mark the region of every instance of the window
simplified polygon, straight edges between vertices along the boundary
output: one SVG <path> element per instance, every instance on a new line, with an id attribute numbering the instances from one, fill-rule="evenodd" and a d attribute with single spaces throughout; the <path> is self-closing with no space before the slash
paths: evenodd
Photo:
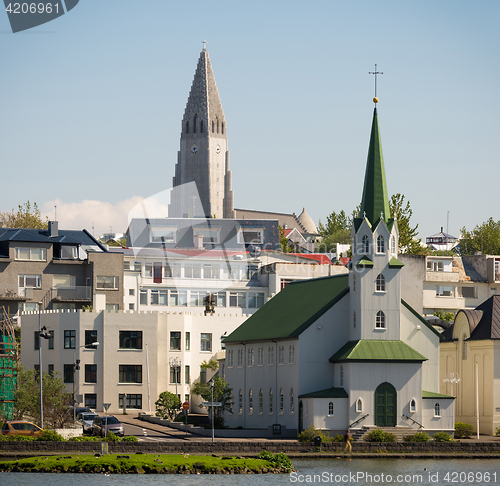
<path id="1" fill-rule="evenodd" d="M 264 304 L 264 293 L 249 293 L 249 298 L 248 307 L 251 308 L 259 308 L 263 306 Z"/>
<path id="2" fill-rule="evenodd" d="M 85 383 L 97 383 L 97 365 L 95 364 L 86 364 L 85 367 Z"/>
<path id="3" fill-rule="evenodd" d="M 214 296 L 215 300 L 215 306 L 222 307 L 226 307 L 226 292 L 219 292 L 212 294 Z"/>
<path id="4" fill-rule="evenodd" d="M 125 400 L 125 404 L 127 409 L 142 409 L 142 395 L 140 394 L 127 394 L 127 398 Z M 119 394 L 119 408 L 123 409 L 124 408 L 124 404 L 123 402 L 124 398 L 124 394 Z"/>
<path id="5" fill-rule="evenodd" d="M 264 348 L 260 347 L 258 349 L 258 364 L 259 366 L 263 366 L 264 362 Z"/>
<path id="6" fill-rule="evenodd" d="M 171 290 L 170 293 L 169 305 L 172 306 L 187 306 L 187 293 L 188 292 L 184 291 Z"/>
<path id="7" fill-rule="evenodd" d="M 116 313 L 119 309 L 119 304 L 106 304 L 106 311 L 109 312 L 115 311 Z"/>
<path id="8" fill-rule="evenodd" d="M 201 333 L 201 337 L 200 350 L 203 351 L 212 351 L 212 333 Z"/>
<path id="9" fill-rule="evenodd" d="M 39 331 L 35 331 L 34 334 L 34 350 L 39 350 L 40 346 L 40 338 Z"/>
<path id="10" fill-rule="evenodd" d="M 362 412 L 362 400 L 360 399 L 358 399 L 356 403 L 356 412 L 358 413 Z"/>
<path id="11" fill-rule="evenodd" d="M 85 394 L 84 397 L 84 406 L 90 408 L 96 409 L 97 407 L 97 394 Z"/>
<path id="12" fill-rule="evenodd" d="M 135 304 L 131 303 L 129 303 L 129 310 L 134 310 L 135 308 Z"/>
<path id="13" fill-rule="evenodd" d="M 184 274 L 185 278 L 201 278 L 201 264 L 196 264 L 186 263 L 184 266 Z"/>
<path id="14" fill-rule="evenodd" d="M 268 349 L 268 365 L 274 365 L 274 346 L 270 346 Z"/>
<path id="15" fill-rule="evenodd" d="M 92 343 L 94 343 L 98 342 L 97 337 L 97 330 L 86 330 L 85 333 L 85 348 L 95 349 L 95 346 L 91 346 Z"/>
<path id="16" fill-rule="evenodd" d="M 246 266 L 246 271 L 245 275 L 248 280 L 255 281 L 258 279 L 258 265 L 254 265 L 250 264 Z"/>
<path id="17" fill-rule="evenodd" d="M 48 348 L 49 349 L 54 349 L 54 331 L 49 331 Z"/>
<path id="18" fill-rule="evenodd" d="M 119 383 L 142 383 L 142 365 L 119 365 Z"/>
<path id="19" fill-rule="evenodd" d="M 343 386 L 344 384 L 344 372 L 342 364 L 340 367 L 340 386 Z"/>
<path id="20" fill-rule="evenodd" d="M 385 292 L 386 288 L 385 287 L 385 276 L 384 278 L 383 274 L 379 274 L 376 279 L 376 291 L 379 292 Z"/>
<path id="21" fill-rule="evenodd" d="M 46 261 L 47 250 L 44 248 L 15 248 L 15 260 L 41 261 Z"/>
<path id="22" fill-rule="evenodd" d="M 170 350 L 181 350 L 181 332 L 177 331 L 174 331 L 170 332 Z"/>
<path id="23" fill-rule="evenodd" d="M 203 266 L 204 274 L 204 278 L 207 279 L 219 279 L 220 277 L 220 265 L 218 264 L 206 264 Z"/>
<path id="24" fill-rule="evenodd" d="M 226 355 L 227 353 L 228 368 L 232 368 L 233 367 L 234 359 L 234 351 L 232 350 L 227 350 Z"/>
<path id="25" fill-rule="evenodd" d="M 239 404 L 239 414 L 242 414 L 243 412 L 243 398 L 242 391 L 240 388 L 239 392 L 239 396 L 238 400 Z"/>
<path id="26" fill-rule="evenodd" d="M 269 413 L 273 413 L 273 390 L 272 387 L 269 391 Z"/>
<path id="27" fill-rule="evenodd" d="M 329 402 L 328 409 L 328 415 L 334 415 L 334 406 L 333 402 Z"/>
<path id="28" fill-rule="evenodd" d="M 230 307 L 238 307 L 245 308 L 246 306 L 246 293 L 244 292 L 230 292 L 229 295 L 229 303 Z"/>
<path id="29" fill-rule="evenodd" d="M 245 229 L 243 228 L 238 231 L 237 236 L 237 244 L 263 244 L 264 229 Z"/>
<path id="30" fill-rule="evenodd" d="M 416 411 L 416 403 L 415 399 L 412 399 L 410 403 L 410 413 L 415 413 Z"/>
<path id="31" fill-rule="evenodd" d="M 133 271 L 136 272 L 141 272 L 141 268 L 142 266 L 140 262 L 134 262 L 133 265 Z M 131 264 L 131 271 L 132 269 L 132 262 Z"/>
<path id="32" fill-rule="evenodd" d="M 142 331 L 119 331 L 119 349 L 142 349 L 142 335 L 143 335 Z"/>
<path id="33" fill-rule="evenodd" d="M 353 315 L 353 329 L 356 329 L 357 324 L 356 319 L 356 313 L 354 310 Z"/>
<path id="34" fill-rule="evenodd" d="M 460 290 L 461 297 L 466 298 L 477 298 L 477 287 L 461 287 Z"/>
<path id="35" fill-rule="evenodd" d="M 200 367 L 200 383 L 205 384 L 206 384 L 207 380 L 206 377 L 207 373 L 206 368 L 202 367 Z"/>
<path id="36" fill-rule="evenodd" d="M 262 414 L 263 412 L 263 393 L 262 389 L 260 389 L 259 394 L 259 413 Z"/>
<path id="37" fill-rule="evenodd" d="M 196 242 L 196 237 L 202 237 L 203 241 L 203 245 L 211 244 L 214 245 L 220 243 L 220 229 L 202 229 L 196 228 L 198 229 L 193 229 L 193 235 Z"/>
<path id="38" fill-rule="evenodd" d="M 436 417 L 440 417 L 440 404 L 437 402 L 436 401 L 434 408 L 434 416 Z"/>
<path id="39" fill-rule="evenodd" d="M 238 349 L 238 367 L 242 367 L 243 365 L 243 351 L 242 349 Z"/>
<path id="40" fill-rule="evenodd" d="M 185 384 L 190 384 L 190 367 L 189 365 L 185 365 Z"/>
<path id="41" fill-rule="evenodd" d="M 54 275 L 53 278 L 53 287 L 58 288 L 74 289 L 76 286 L 76 277 L 71 275 Z"/>
<path id="42" fill-rule="evenodd" d="M 294 412 L 294 393 L 293 388 L 291 388 L 290 393 L 290 413 L 293 414 Z"/>
<path id="43" fill-rule="evenodd" d="M 362 253 L 366 253 L 365 254 L 369 253 L 369 239 L 367 235 L 364 235 L 362 239 Z"/>
<path id="44" fill-rule="evenodd" d="M 69 245 L 61 245 L 60 250 L 60 258 L 63 259 L 77 259 L 78 257 L 78 248 L 77 246 Z"/>
<path id="45" fill-rule="evenodd" d="M 381 235 L 380 234 L 377 238 L 377 253 L 384 253 L 385 251 L 385 241 L 383 236 Z"/>
<path id="46" fill-rule="evenodd" d="M 285 360 L 284 355 L 284 346 L 279 346 L 279 355 L 278 364 L 283 365 Z"/>
<path id="47" fill-rule="evenodd" d="M 204 300 L 207 296 L 208 295 L 206 291 L 191 291 L 190 294 L 190 305 L 193 306 L 202 306 L 206 305 Z"/>
<path id="48" fill-rule="evenodd" d="M 385 329 L 386 325 L 385 324 L 385 315 L 383 311 L 378 311 L 376 315 L 376 328 L 381 329 Z"/>
<path id="49" fill-rule="evenodd" d="M 140 305 L 147 305 L 147 290 L 140 290 Z"/>
<path id="50" fill-rule="evenodd" d="M 294 364 L 295 362 L 295 349 L 294 345 L 290 345 L 289 348 L 289 364 Z"/>
<path id="51" fill-rule="evenodd" d="M 252 389 L 249 389 L 248 400 L 248 413 L 251 414 L 253 413 L 253 394 Z"/>
<path id="52" fill-rule="evenodd" d="M 279 413 L 282 414 L 284 413 L 284 399 L 283 390 L 284 389 L 280 388 L 280 404 Z"/>
<path id="53" fill-rule="evenodd" d="M 392 235 L 390 239 L 391 248 L 390 250 L 392 254 L 396 254 L 397 253 L 396 248 L 396 239 L 394 235 Z"/>
<path id="54" fill-rule="evenodd" d="M 180 367 L 178 366 L 170 366 L 170 381 L 168 381 L 172 384 L 179 384 L 181 383 L 180 374 Z"/>
<path id="55" fill-rule="evenodd" d="M 151 263 L 146 263 L 144 267 L 144 277 L 147 278 L 152 278 L 153 276 L 153 264 Z"/>
<path id="56" fill-rule="evenodd" d="M 463 334 L 462 339 L 462 359 L 467 359 L 467 345 L 466 336 L 467 335 Z"/>
<path id="57" fill-rule="evenodd" d="M 249 348 L 247 351 L 247 366 L 253 366 L 254 364 L 254 355 L 253 348 Z"/>
<path id="58" fill-rule="evenodd" d="M 64 383 L 73 383 L 74 381 L 74 365 L 72 364 L 64 364 L 63 371 L 63 379 Z"/>
<path id="59" fill-rule="evenodd" d="M 41 275 L 19 275 L 19 287 L 22 288 L 41 288 Z"/>
<path id="60" fill-rule="evenodd" d="M 172 228 L 150 227 L 150 243 L 176 243 L 176 228 Z"/>
<path id="61" fill-rule="evenodd" d="M 151 290 L 151 305 L 167 305 L 167 291 L 165 290 Z"/>
<path id="62" fill-rule="evenodd" d="M 102 290 L 118 290 L 119 278 L 118 276 L 97 276 L 96 279 L 96 288 Z"/>
<path id="63" fill-rule="evenodd" d="M 188 351 L 190 350 L 190 332 L 186 332 L 185 335 L 185 350 Z"/>
<path id="64" fill-rule="evenodd" d="M 64 349 L 75 349 L 76 330 L 65 330 L 64 333 Z"/>
<path id="65" fill-rule="evenodd" d="M 441 272 L 444 271 L 444 266 L 443 261 L 441 261 L 427 260 L 427 271 Z"/>
<path id="66" fill-rule="evenodd" d="M 451 286 L 436 286 L 436 296 L 441 297 L 454 297 L 455 295 L 455 287 Z"/>

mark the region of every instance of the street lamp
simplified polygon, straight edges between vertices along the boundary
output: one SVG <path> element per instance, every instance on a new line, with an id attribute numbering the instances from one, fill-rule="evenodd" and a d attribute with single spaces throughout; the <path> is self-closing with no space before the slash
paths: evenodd
<path id="1" fill-rule="evenodd" d="M 42 352 L 41 339 L 50 339 L 50 334 L 45 326 L 41 327 L 41 310 L 42 302 L 38 302 L 38 315 L 39 331 L 38 333 L 39 337 L 38 341 L 39 353 L 39 368 L 40 404 L 40 425 L 43 430 L 43 384 L 42 375 L 43 377 L 42 368 Z"/>
<path id="2" fill-rule="evenodd" d="M 169 363 L 170 367 L 174 369 L 174 376 L 176 388 L 176 396 L 178 396 L 177 390 L 178 392 L 178 390 L 177 386 L 179 381 L 180 375 L 180 370 L 182 363 L 181 359 L 178 357 L 172 357 L 169 359 Z"/>
<path id="3" fill-rule="evenodd" d="M 214 441 L 214 401 L 213 397 L 214 389 L 214 381 L 212 377 L 209 381 L 209 382 L 211 389 L 211 402 L 212 422 L 212 444 Z"/>
<path id="4" fill-rule="evenodd" d="M 74 370 L 73 377 L 73 411 L 74 425 L 76 422 L 76 406 L 75 393 L 76 375 L 76 371 L 80 369 L 80 360 L 76 360 L 76 352 L 80 349 L 84 347 L 97 347 L 99 344 L 99 342 L 94 342 L 90 344 L 84 344 L 76 348 L 75 349 L 73 353 L 73 372 Z"/>
<path id="5" fill-rule="evenodd" d="M 457 385 L 460 381 L 460 379 L 458 373 L 459 372 L 448 372 L 443 380 L 445 382 L 449 382 L 451 385 L 451 394 L 453 397 L 453 386 L 456 382 Z"/>

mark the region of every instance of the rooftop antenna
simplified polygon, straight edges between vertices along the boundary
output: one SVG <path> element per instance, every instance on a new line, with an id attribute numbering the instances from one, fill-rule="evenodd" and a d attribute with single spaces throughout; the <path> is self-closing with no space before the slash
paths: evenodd
<path id="1" fill-rule="evenodd" d="M 368 73 L 374 75 L 374 82 L 375 88 L 374 93 L 375 91 L 375 97 L 373 98 L 373 102 L 376 104 L 378 102 L 377 93 L 377 75 L 380 75 L 384 73 L 382 72 L 377 71 L 377 64 L 375 64 L 375 68 L 374 72 L 370 72 Z"/>

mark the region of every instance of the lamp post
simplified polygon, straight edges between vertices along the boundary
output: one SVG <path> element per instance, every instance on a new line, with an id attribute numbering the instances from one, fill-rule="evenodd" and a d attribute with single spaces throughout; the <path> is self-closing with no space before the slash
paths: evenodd
<path id="1" fill-rule="evenodd" d="M 212 423 L 212 444 L 214 441 L 214 401 L 213 397 L 214 389 L 214 381 L 212 377 L 209 382 L 210 383 L 211 391 L 211 403 Z"/>
<path id="2" fill-rule="evenodd" d="M 180 370 L 182 363 L 181 359 L 178 357 L 172 357 L 169 359 L 169 363 L 170 367 L 174 369 L 174 376 L 176 388 L 176 396 L 178 396 L 178 384 L 180 376 Z"/>
<path id="3" fill-rule="evenodd" d="M 42 350 L 41 339 L 49 339 L 50 335 L 45 326 L 41 327 L 41 310 L 42 302 L 38 302 L 38 318 L 39 330 L 38 334 L 39 360 L 39 379 L 40 393 L 39 391 L 40 399 L 40 425 L 43 430 L 43 388 L 42 355 Z"/>
<path id="4" fill-rule="evenodd" d="M 74 370 L 73 377 L 73 411 L 74 425 L 76 422 L 76 406 L 75 393 L 76 375 L 76 371 L 80 369 L 80 360 L 76 360 L 76 352 L 80 349 L 87 346 L 96 348 L 99 344 L 99 342 L 94 342 L 89 345 L 84 344 L 80 346 L 76 347 L 73 353 L 73 372 Z"/>

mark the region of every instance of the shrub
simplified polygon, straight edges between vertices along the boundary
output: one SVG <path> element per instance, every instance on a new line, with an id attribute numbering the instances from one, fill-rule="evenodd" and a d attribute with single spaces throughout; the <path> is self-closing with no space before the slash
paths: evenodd
<path id="1" fill-rule="evenodd" d="M 444 432 L 438 432 L 433 435 L 433 440 L 439 442 L 448 442 L 452 441 L 452 437 L 448 433 Z"/>
<path id="2" fill-rule="evenodd" d="M 495 430 L 495 436 L 500 436 L 500 427 L 497 427 Z"/>
<path id="3" fill-rule="evenodd" d="M 108 442 L 118 442 L 121 440 L 119 436 L 118 436 L 113 432 L 112 431 L 108 431 L 107 433 L 107 437 L 105 437 L 101 440 Z"/>
<path id="4" fill-rule="evenodd" d="M 278 453 L 274 455 L 270 452 L 265 450 L 260 453 L 256 456 L 260 459 L 269 461 L 276 465 L 276 466 L 281 468 L 281 470 L 288 473 L 294 471 L 292 462 L 285 453 Z"/>
<path id="5" fill-rule="evenodd" d="M 298 436 L 298 441 L 301 442 L 313 442 L 315 436 L 320 436 L 322 440 L 322 442 L 325 441 L 326 435 L 323 433 L 312 424 L 310 424 L 308 428 L 301 432 Z"/>
<path id="6" fill-rule="evenodd" d="M 403 441 L 406 442 L 427 442 L 431 439 L 430 438 L 428 434 L 424 432 L 418 432 L 413 435 L 408 435 L 403 437 Z"/>
<path id="7" fill-rule="evenodd" d="M 454 436 L 459 439 L 462 438 L 470 438 L 473 432 L 473 426 L 470 425 L 465 423 L 457 422 L 459 423 L 455 423 L 455 432 Z"/>
<path id="8" fill-rule="evenodd" d="M 58 433 L 54 430 L 44 430 L 40 436 L 35 440 L 40 441 L 64 441 L 65 439 Z"/>
<path id="9" fill-rule="evenodd" d="M 67 440 L 72 441 L 79 442 L 90 441 L 98 441 L 102 440 L 98 437 L 94 436 L 75 436 L 77 437 L 72 437 Z"/>
<path id="10" fill-rule="evenodd" d="M 14 436 L 9 440 L 22 441 L 34 441 L 38 438 L 31 436 L 17 435 L 19 436 Z"/>
<path id="11" fill-rule="evenodd" d="M 135 436 L 127 436 L 122 438 L 122 441 L 129 442 L 138 442 L 138 438 Z"/>
<path id="12" fill-rule="evenodd" d="M 371 442 L 396 442 L 396 437 L 394 434 L 385 432 L 381 429 L 376 429 L 367 434 L 367 435 L 365 439 L 366 441 Z"/>

